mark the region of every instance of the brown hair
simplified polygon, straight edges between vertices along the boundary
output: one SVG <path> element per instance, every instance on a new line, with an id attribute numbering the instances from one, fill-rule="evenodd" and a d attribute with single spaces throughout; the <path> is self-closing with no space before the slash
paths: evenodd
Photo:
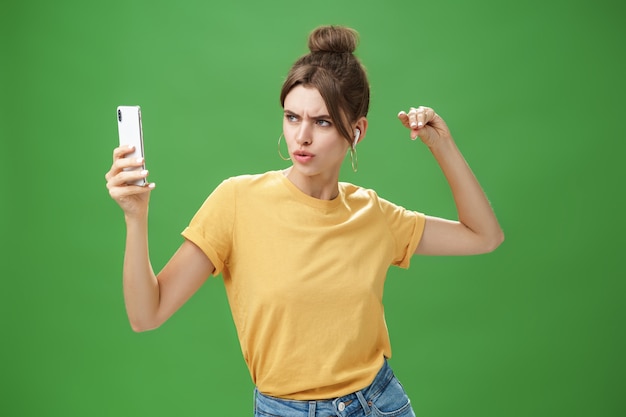
<path id="1" fill-rule="evenodd" d="M 351 145 L 354 139 L 354 134 L 351 130 L 350 125 L 360 118 L 366 116 L 369 108 L 370 93 L 368 80 L 363 66 L 353 53 L 358 43 L 358 34 L 354 29 L 338 26 L 322 26 L 314 30 L 309 36 L 308 45 L 310 53 L 299 58 L 293 65 L 282 87 L 280 101 L 283 108 L 286 96 L 293 88 L 299 85 L 316 88 L 324 100 L 331 117 L 339 132 Z"/>

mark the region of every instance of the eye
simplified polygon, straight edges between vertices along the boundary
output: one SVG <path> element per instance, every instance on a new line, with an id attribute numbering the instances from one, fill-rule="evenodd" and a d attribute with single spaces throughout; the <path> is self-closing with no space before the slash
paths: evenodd
<path id="1" fill-rule="evenodd" d="M 330 121 L 321 119 L 319 120 L 317 120 L 317 124 L 322 127 L 329 127 L 333 124 Z"/>
<path id="2" fill-rule="evenodd" d="M 292 114 L 285 114 L 285 119 L 289 122 L 297 122 L 298 120 L 297 116 L 296 116 Z"/>

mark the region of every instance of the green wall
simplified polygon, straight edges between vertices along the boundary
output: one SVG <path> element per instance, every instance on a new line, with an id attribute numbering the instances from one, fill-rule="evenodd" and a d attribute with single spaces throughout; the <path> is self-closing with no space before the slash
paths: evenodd
<path id="1" fill-rule="evenodd" d="M 625 244 L 623 161 L 626 151 L 621 125 L 625 108 L 624 7 L 616 1 L 375 1 L 239 1 L 61 1 L 9 2 L 0 6 L 1 77 L 0 140 L 2 275 L 0 294 L 2 349 L 0 372 L 0 415 L 14 416 L 251 416 L 252 386 L 240 352 L 221 281 L 213 278 L 169 321 L 154 333 L 134 334 L 129 327 L 123 305 L 121 280 L 124 228 L 122 212 L 108 196 L 104 180 L 118 136 L 114 110 L 118 104 L 142 105 L 147 163 L 157 187 L 151 199 L 150 240 L 153 266 L 159 270 L 181 242 L 180 232 L 211 190 L 225 177 L 286 167 L 275 150 L 281 128 L 279 87 L 291 63 L 306 50 L 306 35 L 316 26 L 329 23 L 349 25 L 361 32 L 360 56 L 368 69 L 373 91 L 369 130 L 359 149 L 359 173 L 353 174 L 347 161 L 342 179 L 373 188 L 393 202 L 434 215 L 455 216 L 454 206 L 442 175 L 425 147 L 411 140 L 395 118 L 397 111 L 421 104 L 433 106 L 445 119 L 490 198 L 507 236 L 505 243 L 492 255 L 460 258 L 414 258 L 411 269 L 390 271 L 385 302 L 394 351 L 392 365 L 412 398 L 417 415 L 435 417 L 624 416 L 625 333 L 623 252 Z"/>

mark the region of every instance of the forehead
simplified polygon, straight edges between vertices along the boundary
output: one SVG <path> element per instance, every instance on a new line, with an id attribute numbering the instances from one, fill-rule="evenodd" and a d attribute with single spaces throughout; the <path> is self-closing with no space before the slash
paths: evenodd
<path id="1" fill-rule="evenodd" d="M 284 105 L 284 109 L 301 115 L 312 115 L 329 114 L 325 103 L 321 95 L 317 89 L 313 87 L 306 87 L 302 85 L 298 85 L 289 92 L 285 98 Z"/>

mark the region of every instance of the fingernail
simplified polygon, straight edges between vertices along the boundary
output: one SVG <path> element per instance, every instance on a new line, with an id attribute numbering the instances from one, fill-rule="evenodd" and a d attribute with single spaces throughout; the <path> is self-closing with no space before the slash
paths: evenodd
<path id="1" fill-rule="evenodd" d="M 150 183 L 148 186 L 148 188 L 153 189 L 155 188 L 156 184 L 154 183 Z"/>
<path id="2" fill-rule="evenodd" d="M 143 158 L 137 158 L 136 162 L 138 163 L 142 163 L 143 162 Z"/>
<path id="3" fill-rule="evenodd" d="M 415 122 L 413 122 L 409 125 L 413 128 L 414 128 L 418 126 L 419 125 Z"/>
<path id="4" fill-rule="evenodd" d="M 423 121 L 422 123 L 421 121 L 417 123 L 418 128 L 419 127 L 422 127 L 423 125 Z"/>
<path id="5" fill-rule="evenodd" d="M 148 170 L 142 170 L 141 173 L 142 176 L 147 176 L 148 174 Z"/>

